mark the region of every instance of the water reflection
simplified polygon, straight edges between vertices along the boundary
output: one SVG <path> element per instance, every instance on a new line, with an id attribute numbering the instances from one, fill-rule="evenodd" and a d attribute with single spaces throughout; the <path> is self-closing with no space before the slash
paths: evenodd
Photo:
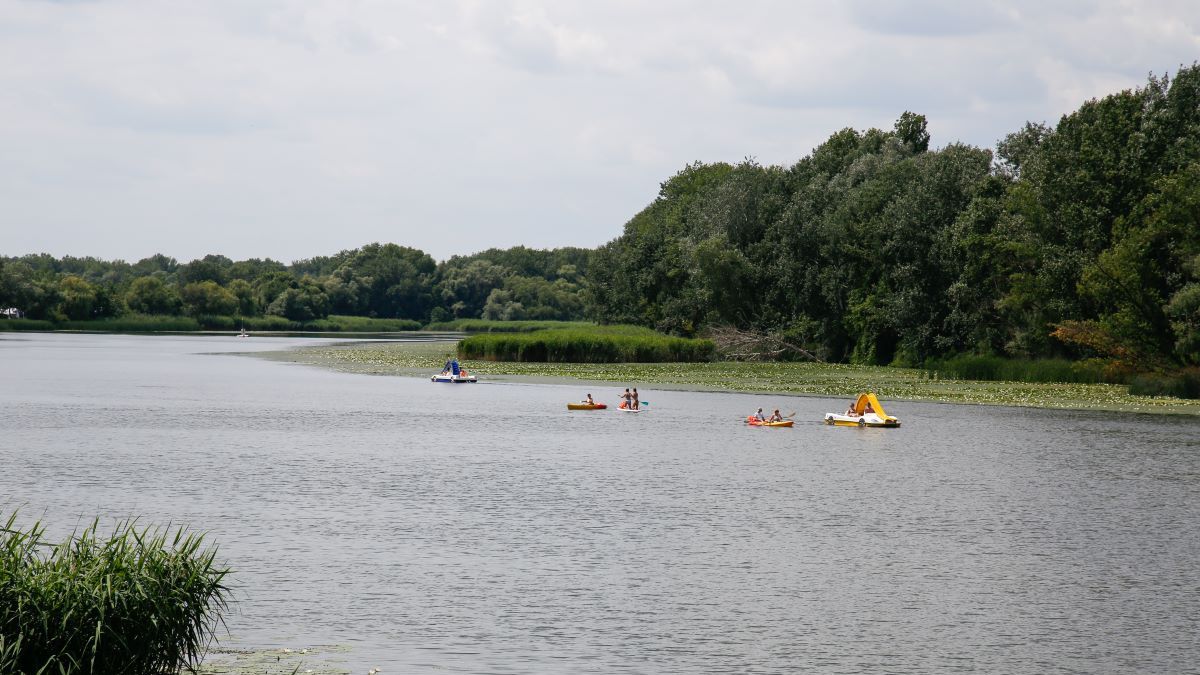
<path id="1" fill-rule="evenodd" d="M 285 340 L 54 335 L 0 337 L 0 503 L 46 519 L 61 533 L 96 515 L 190 524 L 210 531 L 235 569 L 242 601 L 230 623 L 233 646 L 350 645 L 344 663 L 358 673 L 378 664 L 386 672 L 911 672 L 1186 672 L 1196 662 L 1200 566 L 1200 425 L 1193 419 L 902 403 L 888 406 L 906 425 L 897 431 L 835 428 L 819 424 L 823 412 L 844 408 L 845 401 L 794 397 L 785 406 L 798 412 L 795 429 L 746 428 L 740 421 L 755 408 L 781 405 L 778 398 L 650 390 L 648 414 L 567 413 L 564 403 L 585 393 L 577 387 L 505 384 L 441 387 L 420 379 L 346 374 L 222 353 L 277 348 Z M 588 385 L 600 401 L 617 396 Z"/>

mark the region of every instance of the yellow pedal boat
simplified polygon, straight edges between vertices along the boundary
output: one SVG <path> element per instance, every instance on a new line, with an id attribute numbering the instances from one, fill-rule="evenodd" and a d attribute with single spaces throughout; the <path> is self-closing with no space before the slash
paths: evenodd
<path id="1" fill-rule="evenodd" d="M 873 393 L 864 393 L 859 395 L 852 407 L 844 413 L 827 413 L 824 418 L 824 422 L 829 425 L 842 426 L 897 428 L 901 425 L 900 421 L 896 418 L 887 414 L 881 404 Z"/>

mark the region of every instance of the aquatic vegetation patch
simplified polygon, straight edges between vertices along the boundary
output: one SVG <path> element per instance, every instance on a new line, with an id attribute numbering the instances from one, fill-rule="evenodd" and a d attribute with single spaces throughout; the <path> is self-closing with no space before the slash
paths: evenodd
<path id="1" fill-rule="evenodd" d="M 1014 382 L 947 379 L 927 370 L 892 367 L 792 362 L 625 363 L 528 363 L 463 359 L 463 365 L 483 380 L 496 377 L 564 378 L 727 391 L 849 397 L 863 391 L 874 391 L 882 398 L 956 403 L 1153 413 L 1200 414 L 1200 401 L 1132 395 L 1127 386 L 1111 384 Z M 308 348 L 278 354 L 280 358 L 356 372 L 403 375 L 423 375 L 439 371 L 447 358 L 455 353 L 454 342 L 407 342 Z"/>
<path id="2" fill-rule="evenodd" d="M 196 671 L 197 675 L 349 675 L 352 671 L 336 663 L 338 657 L 351 651 L 350 647 L 343 645 L 318 645 L 305 647 L 290 647 L 266 649 L 214 649 Z"/>

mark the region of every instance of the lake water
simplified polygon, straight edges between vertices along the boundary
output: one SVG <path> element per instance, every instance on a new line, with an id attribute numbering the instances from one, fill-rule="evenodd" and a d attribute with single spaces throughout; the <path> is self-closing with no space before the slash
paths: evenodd
<path id="1" fill-rule="evenodd" d="M 332 661 L 357 674 L 377 665 L 386 673 L 933 673 L 1174 673 L 1200 670 L 1200 421 L 1193 419 L 883 401 L 905 425 L 899 430 L 825 427 L 821 414 L 845 408 L 846 400 L 663 391 L 636 382 L 650 406 L 645 414 L 566 412 L 565 403 L 589 393 L 581 386 L 515 384 L 433 385 L 426 379 L 350 374 L 232 354 L 315 343 L 297 339 L 0 334 L 0 508 L 43 520 L 59 535 L 94 517 L 183 524 L 208 531 L 234 572 L 239 601 L 221 645 L 252 650 L 339 645 Z M 795 429 L 746 428 L 739 420 L 759 406 L 798 412 Z M 595 398 L 615 403 L 618 387 L 592 387 Z"/>

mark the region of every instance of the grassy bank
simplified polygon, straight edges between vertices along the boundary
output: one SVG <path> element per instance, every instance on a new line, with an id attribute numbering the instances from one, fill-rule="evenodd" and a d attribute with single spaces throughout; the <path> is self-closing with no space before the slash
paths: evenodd
<path id="1" fill-rule="evenodd" d="M 1018 383 L 947 379 L 923 370 L 885 367 L 806 363 L 747 363 L 743 362 L 612 364 L 494 362 L 465 360 L 463 365 L 486 381 L 506 378 L 545 380 L 552 378 L 701 390 L 774 393 L 848 398 L 862 391 L 876 391 L 884 400 L 895 399 L 1029 407 L 1200 415 L 1200 401 L 1131 395 L 1124 385 L 1073 383 Z M 455 342 L 430 342 L 422 343 L 396 343 L 307 348 L 274 354 L 271 358 L 364 373 L 400 375 L 427 375 L 440 370 L 446 358 L 454 353 Z"/>
<path id="2" fill-rule="evenodd" d="M 666 336 L 645 328 L 630 326 L 593 326 L 579 328 L 561 328 L 522 333 L 484 333 L 471 336 L 458 343 L 459 358 L 492 361 L 568 363 L 646 363 L 711 361 L 715 355 L 715 347 L 711 341 Z"/>
<path id="3" fill-rule="evenodd" d="M 220 330 L 236 331 L 243 327 L 252 331 L 305 332 L 383 332 L 414 331 L 421 328 L 420 322 L 404 319 L 384 319 L 349 316 L 330 316 L 325 319 L 300 322 L 277 316 L 255 317 L 211 316 L 190 317 L 180 316 L 136 315 L 85 321 L 50 321 L 23 319 L 0 320 L 0 331 L 68 331 L 134 333 L 141 332 L 186 332 Z"/>
<path id="4" fill-rule="evenodd" d="M 215 564 L 215 549 L 204 549 L 202 535 L 121 524 L 107 537 L 101 536 L 95 523 L 59 544 L 43 543 L 44 528 L 38 524 L 18 529 L 14 513 L 0 529 L 0 673 L 112 673 L 149 674 L 173 673 L 199 664 L 227 607 L 228 589 L 222 584 L 229 570 Z"/>

